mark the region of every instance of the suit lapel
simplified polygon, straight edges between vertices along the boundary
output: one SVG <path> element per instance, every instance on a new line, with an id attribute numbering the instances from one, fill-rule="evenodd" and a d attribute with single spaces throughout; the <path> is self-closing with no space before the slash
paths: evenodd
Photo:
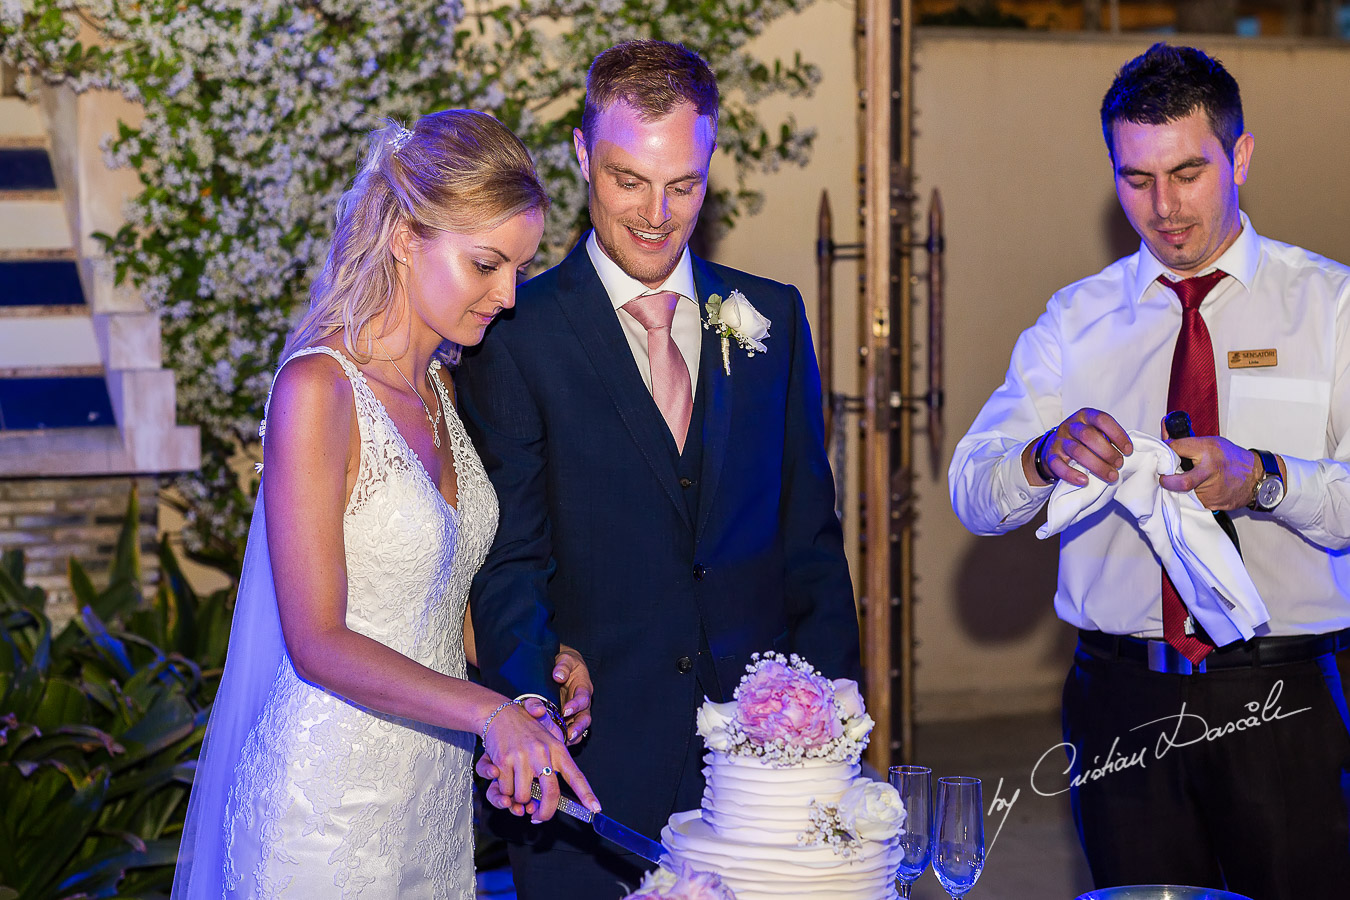
<path id="1" fill-rule="evenodd" d="M 668 428 L 645 385 L 607 293 L 588 256 L 583 238 L 560 265 L 558 301 L 623 421 L 654 474 L 686 523 L 693 528 L 670 455 Z"/>
<path id="2" fill-rule="evenodd" d="M 700 537 L 708 521 L 726 455 L 731 421 L 732 383 L 724 368 L 720 336 L 703 326 L 700 363 L 700 376 L 707 390 L 702 428 L 703 452 L 696 534 L 696 540 Z M 714 293 L 725 299 L 731 288 L 716 275 L 709 264 L 697 257 L 692 257 L 695 284 L 701 306 Z M 701 307 L 700 316 L 706 315 Z"/>

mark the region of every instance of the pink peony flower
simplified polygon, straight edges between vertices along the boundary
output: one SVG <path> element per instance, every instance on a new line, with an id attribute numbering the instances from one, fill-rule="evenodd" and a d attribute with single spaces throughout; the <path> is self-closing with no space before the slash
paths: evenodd
<path id="1" fill-rule="evenodd" d="M 623 900 L 736 900 L 734 894 L 712 873 L 697 871 L 685 864 L 680 864 L 675 871 L 662 867 L 646 874 L 637 892 L 628 896 Z"/>
<path id="2" fill-rule="evenodd" d="M 806 748 L 821 746 L 842 735 L 842 726 L 834 705 L 834 688 L 830 681 L 821 676 L 809 674 L 772 659 L 760 661 L 756 670 L 744 678 L 737 692 L 737 719 L 745 735 L 754 742 L 768 744 L 780 739 L 786 744 Z"/>

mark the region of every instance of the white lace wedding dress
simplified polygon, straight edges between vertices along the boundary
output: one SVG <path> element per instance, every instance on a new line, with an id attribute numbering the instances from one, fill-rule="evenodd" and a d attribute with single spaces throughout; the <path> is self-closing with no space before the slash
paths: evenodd
<path id="1" fill-rule="evenodd" d="M 471 760 L 476 735 L 439 729 L 366 710 L 299 679 L 284 652 L 254 723 L 243 741 L 224 802 L 222 840 L 223 886 L 216 896 L 248 898 L 427 898 L 431 900 L 471 900 L 474 896 Z M 438 671 L 463 679 L 466 665 L 462 628 L 470 582 L 492 543 L 498 516 L 496 495 L 439 379 L 433 378 L 445 416 L 458 482 L 456 509 L 444 500 L 355 365 L 339 352 L 314 346 L 294 355 L 325 353 L 339 361 L 353 386 L 360 437 L 360 465 L 356 484 L 343 518 L 348 588 L 347 625 Z"/>

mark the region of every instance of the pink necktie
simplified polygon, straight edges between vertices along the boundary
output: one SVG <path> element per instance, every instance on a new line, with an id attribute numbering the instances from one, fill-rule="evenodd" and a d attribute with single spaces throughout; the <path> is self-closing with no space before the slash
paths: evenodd
<path id="1" fill-rule="evenodd" d="M 1212 341 L 1198 307 L 1215 285 L 1225 277 L 1224 271 L 1216 271 L 1206 275 L 1174 282 L 1161 275 L 1158 280 L 1176 293 L 1182 304 L 1183 318 L 1173 357 L 1167 411 L 1184 410 L 1190 414 L 1195 436 L 1219 435 L 1217 387 Z M 1197 665 L 1215 648 L 1211 643 L 1197 635 L 1187 633 L 1185 626 L 1190 615 L 1165 569 L 1162 574 L 1162 615 L 1165 640 Z"/>
<path id="2" fill-rule="evenodd" d="M 640 296 L 621 307 L 646 329 L 652 386 L 652 395 L 672 434 L 679 450 L 683 451 L 692 413 L 692 391 L 688 367 L 671 335 L 671 326 L 680 294 L 672 292 L 661 292 Z"/>

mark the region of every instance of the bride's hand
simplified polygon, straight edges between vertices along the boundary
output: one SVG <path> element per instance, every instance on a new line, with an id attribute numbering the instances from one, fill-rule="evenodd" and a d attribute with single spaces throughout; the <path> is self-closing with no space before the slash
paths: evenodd
<path id="1" fill-rule="evenodd" d="M 493 761 L 490 754 L 486 750 L 480 755 L 475 767 L 476 774 L 489 781 L 486 791 L 486 799 L 493 806 L 500 809 L 508 809 L 515 816 L 532 815 L 539 806 L 539 801 L 532 799 L 523 805 L 515 801 L 513 797 L 502 793 L 498 781 L 500 770 Z M 559 729 L 556 718 L 547 706 L 536 697 L 527 697 L 520 701 L 521 707 L 555 737 L 562 741 L 562 733 Z"/>
<path id="2" fill-rule="evenodd" d="M 497 772 L 488 790 L 488 799 L 495 807 L 532 812 L 532 822 L 538 823 L 550 819 L 556 810 L 560 794 L 559 777 L 565 779 L 583 805 L 594 811 L 600 811 L 600 804 L 585 777 L 576 766 L 562 741 L 518 704 L 511 704 L 500 710 L 492 719 L 485 738 L 485 754 L 477 767 L 481 775 L 486 767 Z M 538 803 L 532 806 L 531 786 L 537 780 L 543 793 Z"/>
<path id="3" fill-rule="evenodd" d="M 585 737 L 592 720 L 590 709 L 593 687 L 588 668 L 578 651 L 563 644 L 556 658 L 552 677 L 560 686 L 560 695 L 562 710 L 567 726 L 567 742 L 569 746 L 577 744 Z"/>

